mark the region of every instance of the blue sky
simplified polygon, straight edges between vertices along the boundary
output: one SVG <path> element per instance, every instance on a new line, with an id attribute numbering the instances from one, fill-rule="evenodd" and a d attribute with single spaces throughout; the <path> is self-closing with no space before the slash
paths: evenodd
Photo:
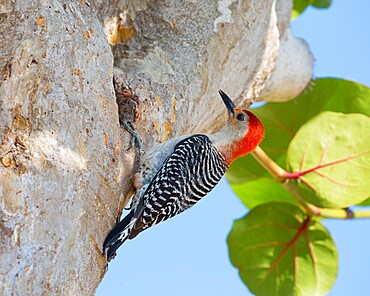
<path id="1" fill-rule="evenodd" d="M 97 291 L 98 296 L 114 295 L 150 296 L 177 296 L 202 295 L 221 296 L 230 295 L 237 296 L 250 294 L 239 278 L 238 273 L 229 262 L 226 240 L 227 235 L 232 226 L 233 220 L 245 215 L 246 209 L 232 192 L 225 179 L 205 198 L 189 211 L 146 231 L 133 240 L 125 243 L 119 250 L 116 259 L 110 263 L 108 272 Z M 314 77 L 339 77 L 356 81 L 370 87 L 370 1 L 360 0 L 350 1 L 334 0 L 332 6 L 326 10 L 308 9 L 292 23 L 294 34 L 306 40 L 315 56 Z M 323 222 L 332 235 L 339 251 L 339 273 L 336 284 L 329 295 L 366 295 L 370 289 L 369 275 L 370 271 L 370 240 L 369 236 L 370 220 L 343 221 L 339 220 L 327 220 Z"/>

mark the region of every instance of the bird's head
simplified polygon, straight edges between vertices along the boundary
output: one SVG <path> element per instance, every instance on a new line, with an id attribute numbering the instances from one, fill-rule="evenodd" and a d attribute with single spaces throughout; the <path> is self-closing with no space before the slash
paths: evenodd
<path id="1" fill-rule="evenodd" d="M 229 166 L 236 158 L 245 155 L 254 150 L 261 142 L 264 136 L 264 128 L 261 122 L 251 111 L 238 108 L 228 96 L 221 90 L 218 91 L 228 111 L 229 117 L 228 122 L 223 130 L 223 132 L 225 139 L 220 146 L 220 150 L 224 155 Z"/>

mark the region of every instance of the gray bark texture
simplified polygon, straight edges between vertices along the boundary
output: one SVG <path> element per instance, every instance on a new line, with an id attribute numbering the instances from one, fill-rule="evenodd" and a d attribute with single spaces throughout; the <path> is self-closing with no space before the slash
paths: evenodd
<path id="1" fill-rule="evenodd" d="M 38 1 L 34 0 L 0 0 L 0 270 L 0 295 L 93 295 L 105 272 L 106 259 L 101 255 L 101 246 L 106 235 L 113 226 L 118 212 L 126 203 L 139 153 L 133 148 L 129 150 L 131 135 L 120 127 L 119 120 L 133 122 L 144 143 L 144 150 L 175 136 L 191 133 L 211 132 L 220 128 L 226 120 L 226 113 L 216 91 L 221 88 L 239 104 L 246 107 L 257 98 L 272 75 L 279 52 L 281 41 L 279 30 L 287 31 L 288 24 L 278 26 L 275 0 L 178 1 L 174 0 L 131 1 L 111 0 Z M 312 64 L 307 46 L 305 47 L 307 70 L 303 71 L 308 78 L 302 84 L 300 91 L 309 83 Z M 289 15 L 291 8 L 290 0 L 281 0 L 279 15 Z M 270 89 L 276 101 L 275 84 L 269 81 Z"/>

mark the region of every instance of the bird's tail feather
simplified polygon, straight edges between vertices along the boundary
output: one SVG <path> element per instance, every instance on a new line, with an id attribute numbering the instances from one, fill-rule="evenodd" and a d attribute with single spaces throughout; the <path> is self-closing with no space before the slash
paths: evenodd
<path id="1" fill-rule="evenodd" d="M 130 233 L 133 225 L 137 219 L 133 219 L 133 211 L 132 211 L 110 231 L 105 240 L 103 244 L 103 254 L 105 257 L 105 250 L 108 248 L 107 254 L 107 258 L 108 262 L 114 258 L 116 254 L 116 250 L 124 243 L 129 236 Z"/>

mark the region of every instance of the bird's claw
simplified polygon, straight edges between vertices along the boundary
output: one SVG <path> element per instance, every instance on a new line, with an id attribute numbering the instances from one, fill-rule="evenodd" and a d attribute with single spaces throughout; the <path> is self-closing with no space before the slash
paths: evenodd
<path id="1" fill-rule="evenodd" d="M 143 147 L 143 145 L 138 133 L 132 123 L 129 121 L 126 122 L 120 121 L 120 124 L 130 133 L 132 137 L 130 143 L 130 147 L 126 150 L 129 150 L 134 146 L 135 142 L 138 148 L 139 148 L 140 154 L 141 156 L 143 153 L 142 145 Z"/>

